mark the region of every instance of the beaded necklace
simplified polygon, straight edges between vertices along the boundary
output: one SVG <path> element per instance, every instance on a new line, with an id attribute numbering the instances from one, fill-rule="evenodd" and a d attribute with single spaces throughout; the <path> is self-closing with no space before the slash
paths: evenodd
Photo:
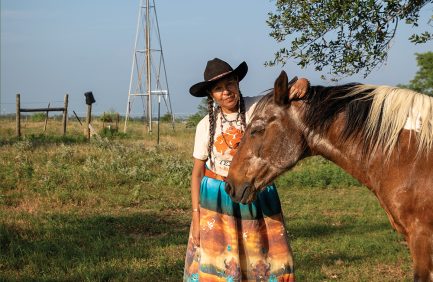
<path id="1" fill-rule="evenodd" d="M 231 127 L 233 126 L 233 122 L 237 123 L 239 121 L 240 113 L 240 107 L 238 107 L 238 111 L 235 119 L 233 120 L 228 120 L 220 107 L 220 126 L 221 134 L 225 144 L 231 149 L 233 150 L 234 149 L 227 141 L 224 134 L 223 127 L 223 120 L 229 123 L 230 128 Z M 243 129 L 241 125 L 241 131 L 243 134 Z"/>
<path id="2" fill-rule="evenodd" d="M 220 112 L 220 118 L 221 122 L 222 122 L 223 118 L 225 122 L 229 123 L 230 126 L 233 126 L 233 122 L 236 122 L 236 124 L 239 120 L 240 113 L 238 112 L 235 119 L 231 120 L 228 120 L 225 114 L 221 111 Z M 220 124 L 222 125 L 222 123 Z"/>

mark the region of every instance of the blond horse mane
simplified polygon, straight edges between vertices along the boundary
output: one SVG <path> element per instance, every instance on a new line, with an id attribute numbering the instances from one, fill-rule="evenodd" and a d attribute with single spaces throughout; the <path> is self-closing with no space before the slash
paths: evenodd
<path id="1" fill-rule="evenodd" d="M 347 96 L 355 96 L 360 93 L 370 92 L 369 94 L 358 99 L 372 99 L 372 102 L 366 125 L 366 134 L 373 152 L 381 146 L 384 150 L 385 154 L 389 157 L 397 143 L 400 132 L 409 124 L 415 130 L 411 130 L 411 134 L 415 134 L 418 141 L 418 148 L 417 155 L 432 149 L 433 141 L 433 98 L 408 89 L 387 86 L 367 85 L 356 85 L 353 89 Z"/>

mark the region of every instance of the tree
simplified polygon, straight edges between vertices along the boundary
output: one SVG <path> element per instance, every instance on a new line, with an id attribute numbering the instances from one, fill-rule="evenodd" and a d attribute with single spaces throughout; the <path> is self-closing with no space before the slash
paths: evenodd
<path id="1" fill-rule="evenodd" d="M 168 122 L 172 122 L 173 118 L 171 114 L 168 111 L 167 113 L 160 117 L 160 121 L 163 122 L 167 123 Z"/>
<path id="2" fill-rule="evenodd" d="M 426 53 L 416 53 L 416 58 L 419 69 L 416 74 L 414 78 L 411 80 L 409 85 L 401 85 L 408 88 L 412 89 L 418 92 L 433 96 L 433 52 L 428 52 Z"/>
<path id="3" fill-rule="evenodd" d="M 203 117 L 208 114 L 208 102 L 207 98 L 202 98 L 200 102 L 200 103 L 197 108 L 198 110 L 197 114 L 201 115 Z"/>
<path id="4" fill-rule="evenodd" d="M 188 117 L 186 126 L 189 127 L 196 127 L 202 118 L 208 114 L 208 105 L 207 98 L 203 98 L 197 108 L 198 110 L 196 113 Z"/>
<path id="5" fill-rule="evenodd" d="M 422 8 L 433 1 L 409 1 L 387 0 L 383 1 L 363 0 L 344 1 L 340 0 L 314 0 L 310 1 L 300 0 L 276 0 L 276 13 L 269 13 L 268 24 L 272 30 L 270 34 L 277 42 L 284 42 L 289 35 L 296 35 L 289 48 L 284 47 L 276 52 L 274 60 L 268 61 L 265 65 L 273 65 L 281 62 L 283 66 L 289 57 L 294 58 L 302 68 L 310 64 L 315 65 L 315 70 L 320 71 L 325 67 L 330 69 L 329 73 L 335 75 L 351 75 L 364 70 L 364 78 L 375 68 L 386 60 L 391 39 L 395 36 L 399 23 L 403 21 L 414 26 L 418 26 L 419 14 Z M 426 31 L 419 34 L 414 34 L 408 39 L 415 44 L 424 43 L 433 39 L 433 33 Z M 433 17 L 428 22 L 429 27 L 433 21 Z"/>

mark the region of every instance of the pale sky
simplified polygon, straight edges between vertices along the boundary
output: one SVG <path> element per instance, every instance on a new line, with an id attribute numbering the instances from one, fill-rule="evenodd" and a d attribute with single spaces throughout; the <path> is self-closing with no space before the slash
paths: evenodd
<path id="1" fill-rule="evenodd" d="M 96 100 L 92 112 L 99 114 L 105 111 L 114 110 L 124 115 L 126 111 L 139 4 L 139 0 L 36 0 L 1 0 L 1 113 L 15 113 L 15 93 L 21 93 L 22 107 L 31 107 L 62 106 L 64 94 L 69 93 L 69 111 L 84 115 L 86 109 L 83 92 L 92 91 Z M 192 0 L 188 1 L 156 0 L 156 8 L 167 72 L 171 100 L 174 113 L 182 115 L 195 113 L 200 100 L 191 96 L 188 91 L 191 85 L 202 80 L 204 67 L 208 60 L 218 56 L 236 68 L 243 60 L 249 64 L 249 72 L 240 85 L 244 96 L 254 96 L 273 86 L 273 82 L 281 70 L 281 66 L 264 67 L 264 62 L 271 59 L 280 46 L 268 35 L 270 30 L 266 24 L 267 13 L 274 10 L 274 1 L 228 0 Z M 344 79 L 339 83 L 355 81 L 365 83 L 393 85 L 409 83 L 417 71 L 415 53 L 433 51 L 433 41 L 423 45 L 414 45 L 406 39 L 415 31 L 411 27 L 401 23 L 386 63 L 365 79 L 360 75 Z M 322 73 L 316 72 L 311 68 L 302 69 L 293 62 L 289 62 L 283 67 L 288 74 L 306 77 L 314 84 L 331 85 L 331 82 L 320 80 Z M 433 4 L 423 9 L 419 30 L 433 30 L 427 24 L 427 20 L 433 13 Z M 140 115 L 140 106 L 137 110 Z"/>

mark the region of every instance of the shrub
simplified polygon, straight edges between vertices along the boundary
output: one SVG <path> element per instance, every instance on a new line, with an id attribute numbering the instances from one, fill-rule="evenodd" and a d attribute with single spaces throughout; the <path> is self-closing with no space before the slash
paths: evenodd
<path id="1" fill-rule="evenodd" d="M 101 137 L 120 137 L 122 138 L 127 137 L 127 134 L 122 132 L 119 132 L 117 128 L 113 127 L 104 127 L 99 133 Z"/>
<path id="2" fill-rule="evenodd" d="M 170 113 L 166 113 L 166 114 L 161 117 L 160 116 L 160 121 L 163 122 L 172 122 L 172 115 Z"/>
<path id="3" fill-rule="evenodd" d="M 46 113 L 38 112 L 40 113 L 36 113 L 32 115 L 31 116 L 31 121 L 37 122 L 44 121 L 46 117 Z"/>
<path id="4" fill-rule="evenodd" d="M 196 114 L 189 116 L 187 120 L 186 127 L 189 128 L 193 128 L 197 126 L 197 125 L 203 117 L 200 113 L 196 113 Z"/>
<path id="5" fill-rule="evenodd" d="M 101 121 L 104 122 L 112 122 L 116 120 L 116 117 L 117 113 L 113 112 L 104 112 L 102 116 L 100 118 Z"/>

